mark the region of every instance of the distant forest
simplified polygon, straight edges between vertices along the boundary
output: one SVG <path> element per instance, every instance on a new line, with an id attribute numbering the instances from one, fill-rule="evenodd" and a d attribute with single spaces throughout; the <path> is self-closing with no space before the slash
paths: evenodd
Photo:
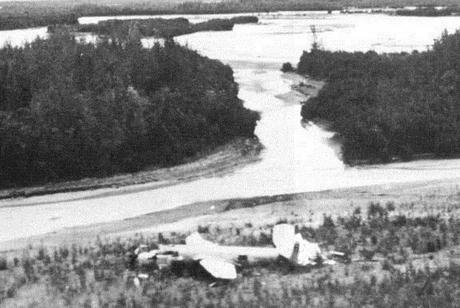
<path id="1" fill-rule="evenodd" d="M 55 31 L 47 40 L 39 39 L 21 48 L 3 47 L 0 51 L 0 187 L 5 187 L 92 176 L 101 176 L 122 172 L 136 171 L 146 166 L 174 164 L 201 151 L 217 146 L 238 137 L 252 137 L 259 115 L 243 107 L 242 101 L 237 97 L 238 87 L 234 80 L 231 68 L 217 61 L 206 58 L 169 40 L 150 49 L 143 48 L 140 42 L 141 32 L 133 25 L 126 40 L 114 40 L 102 39 L 97 45 L 77 42 L 72 35 L 64 31 Z"/>
<path id="2" fill-rule="evenodd" d="M 32 14 L 26 13 L 19 15 L 4 14 L 0 14 L 0 30 L 7 30 L 27 28 L 49 26 L 49 25 L 70 24 L 78 24 L 78 15 L 74 13 L 57 13 L 52 13 Z"/>
<path id="3" fill-rule="evenodd" d="M 335 52 L 321 50 L 318 46 L 303 54 L 296 70 L 313 78 L 326 80 L 327 83 L 318 96 L 303 103 L 302 116 L 305 120 L 327 121 L 342 139 L 344 160 L 349 163 L 355 163 L 361 160 L 369 162 L 386 162 L 394 158 L 411 159 L 416 154 L 430 153 L 439 156 L 448 156 L 460 153 L 460 32 L 450 34 L 444 33 L 429 51 L 423 52 L 384 54 L 380 55 L 374 52 L 361 53 Z"/>
<path id="4" fill-rule="evenodd" d="M 2 3 L 0 13 L 0 30 L 45 26 L 60 24 L 76 24 L 78 17 L 86 16 L 145 15 L 176 14 L 201 14 L 224 13 L 257 12 L 325 10 L 340 10 L 350 7 L 367 7 L 376 8 L 389 7 L 400 8 L 406 6 L 449 6 L 452 11 L 458 11 L 459 5 L 458 0 L 326 0 L 254 0 L 206 1 L 153 1 L 149 2 L 141 1 L 117 1 L 116 5 L 111 1 L 98 1 L 97 5 L 90 1 L 45 1 L 23 2 L 8 2 Z"/>
<path id="5" fill-rule="evenodd" d="M 436 17 L 446 16 L 459 15 L 460 13 L 460 8 L 444 8 L 438 9 L 434 7 L 422 7 L 412 10 L 397 10 L 395 11 L 395 15 L 402 16 L 415 16 Z"/>
<path id="6" fill-rule="evenodd" d="M 149 37 L 154 36 L 167 38 L 202 31 L 228 31 L 232 30 L 235 24 L 248 23 L 258 23 L 258 18 L 254 16 L 240 16 L 228 19 L 213 19 L 203 22 L 194 24 L 183 18 L 168 19 L 160 18 L 147 19 L 127 20 L 113 20 L 101 21 L 97 24 L 80 25 L 75 27 L 75 31 L 80 32 L 89 32 L 101 35 L 110 35 L 114 34 L 119 38 L 127 38 L 134 23 L 136 24 L 137 28 L 141 35 Z"/>

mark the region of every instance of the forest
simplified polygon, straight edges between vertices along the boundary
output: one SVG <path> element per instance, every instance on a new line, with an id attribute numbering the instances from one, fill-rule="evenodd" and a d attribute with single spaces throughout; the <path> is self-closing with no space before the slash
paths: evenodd
<path id="1" fill-rule="evenodd" d="M 5 30 L 61 24 L 76 24 L 77 17 L 88 16 L 142 15 L 183 14 L 205 14 L 228 13 L 255 12 L 296 11 L 327 10 L 342 10 L 348 7 L 356 7 L 379 8 L 388 7 L 401 8 L 405 6 L 413 6 L 428 5 L 447 6 L 451 9 L 458 11 L 459 5 L 457 0 L 338 0 L 323 1 L 319 0 L 249 0 L 211 1 L 191 1 L 169 0 L 145 2 L 140 0 L 128 1 L 119 1 L 115 4 L 110 0 L 100 0 L 95 3 L 87 0 L 71 0 L 57 1 L 43 0 L 32 2 L 28 1 L 20 2 L 2 2 L 2 8 L 0 12 L 0 30 Z"/>
<path id="2" fill-rule="evenodd" d="M 127 38 L 116 40 L 102 39 L 96 44 L 77 42 L 72 34 L 65 31 L 54 31 L 47 40 L 39 39 L 20 48 L 7 46 L 0 50 L 0 187 L 7 187 L 93 176 L 102 176 L 122 172 L 132 172 L 148 166 L 158 166 L 174 164 L 201 151 L 220 145 L 237 137 L 252 137 L 259 115 L 243 107 L 242 101 L 237 98 L 238 86 L 235 82 L 231 68 L 217 61 L 206 58 L 169 40 L 150 49 L 143 49 L 140 41 L 141 33 L 134 22 Z"/>
<path id="3" fill-rule="evenodd" d="M 0 15 L 0 30 L 8 30 L 24 28 L 38 27 L 54 25 L 63 24 L 78 24 L 78 16 L 74 13 L 45 13 L 43 14 L 35 15 L 26 14 L 15 16 L 11 15 L 3 16 Z"/>
<path id="4" fill-rule="evenodd" d="M 161 18 L 129 20 L 113 20 L 101 21 L 97 24 L 77 25 L 75 31 L 80 32 L 91 32 L 100 35 L 111 35 L 113 32 L 118 37 L 126 38 L 129 34 L 131 28 L 134 22 L 135 23 L 142 36 L 154 36 L 166 38 L 171 38 L 175 36 L 187 34 L 202 31 L 228 31 L 232 30 L 235 24 L 244 23 L 258 23 L 258 18 L 254 16 L 242 16 L 229 19 L 213 19 L 203 22 L 194 24 L 183 18 L 167 19 Z"/>
<path id="5" fill-rule="evenodd" d="M 460 154 L 460 31 L 452 34 L 444 33 L 429 50 L 423 52 L 380 54 L 371 51 L 364 53 L 333 52 L 323 50 L 316 45 L 309 51 L 304 51 L 297 68 L 298 72 L 327 82 L 317 97 L 312 98 L 303 103 L 301 114 L 304 120 L 316 120 L 328 124 L 332 130 L 336 131 L 342 143 L 342 154 L 345 161 L 351 164 L 362 162 L 386 162 L 396 159 L 412 159 L 415 155 L 429 153 L 441 158 Z"/>
<path id="6" fill-rule="evenodd" d="M 413 10 L 400 9 L 395 11 L 395 14 L 399 16 L 417 16 L 432 17 L 449 16 L 456 15 L 460 13 L 460 8 L 444 8 L 438 9 L 434 7 L 420 7 Z"/>

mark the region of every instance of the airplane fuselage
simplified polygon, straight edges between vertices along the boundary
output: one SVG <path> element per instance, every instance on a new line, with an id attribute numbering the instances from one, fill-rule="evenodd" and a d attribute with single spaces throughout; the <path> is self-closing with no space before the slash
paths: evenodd
<path id="1" fill-rule="evenodd" d="M 244 261 L 250 262 L 271 261 L 279 257 L 279 251 L 273 247 L 258 247 L 236 246 L 228 246 L 214 245 L 206 247 L 201 247 L 190 245 L 160 245 L 159 250 L 163 252 L 175 252 L 185 260 L 198 260 L 207 257 L 211 257 L 223 259 L 232 262 L 236 263 Z"/>

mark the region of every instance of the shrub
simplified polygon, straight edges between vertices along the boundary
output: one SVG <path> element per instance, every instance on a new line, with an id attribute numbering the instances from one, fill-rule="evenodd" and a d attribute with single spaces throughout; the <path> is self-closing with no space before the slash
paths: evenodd
<path id="1" fill-rule="evenodd" d="M 281 70 L 281 71 L 285 73 L 289 72 L 293 72 L 295 70 L 291 63 L 289 62 L 285 62 L 287 63 L 283 63 Z"/>
<path id="2" fill-rule="evenodd" d="M 362 257 L 367 261 L 372 261 L 375 254 L 376 251 L 374 249 L 364 248 L 359 251 L 359 252 Z"/>
<path id="3" fill-rule="evenodd" d="M 7 263 L 7 259 L 3 257 L 0 257 L 0 271 L 2 271 L 8 269 Z"/>
<path id="4" fill-rule="evenodd" d="M 388 216 L 388 211 L 378 203 L 371 202 L 368 208 L 368 213 L 367 211 L 368 217 L 368 219 L 376 219 L 387 218 Z"/>

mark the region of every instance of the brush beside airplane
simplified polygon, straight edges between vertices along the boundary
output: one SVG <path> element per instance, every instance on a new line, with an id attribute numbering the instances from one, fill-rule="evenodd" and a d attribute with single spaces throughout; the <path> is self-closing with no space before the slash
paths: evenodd
<path id="1" fill-rule="evenodd" d="M 185 241 L 185 245 L 160 245 L 158 249 L 149 251 L 142 251 L 146 249 L 140 248 L 136 250 L 137 259 L 140 264 L 149 264 L 156 263 L 159 268 L 170 266 L 174 262 L 196 261 L 210 274 L 215 278 L 220 279 L 232 280 L 237 278 L 237 273 L 235 265 L 243 262 L 252 263 L 262 261 L 274 261 L 280 256 L 288 260 L 294 265 L 299 266 L 308 266 L 315 265 L 319 262 L 329 264 L 334 262 L 322 253 L 318 244 L 307 241 L 299 234 L 295 232 L 294 226 L 286 224 L 279 224 L 274 227 L 272 235 L 274 247 L 223 246 L 203 239 L 198 233 L 194 233 L 187 237 Z M 341 252 L 332 252 L 337 256 L 344 256 Z"/>

